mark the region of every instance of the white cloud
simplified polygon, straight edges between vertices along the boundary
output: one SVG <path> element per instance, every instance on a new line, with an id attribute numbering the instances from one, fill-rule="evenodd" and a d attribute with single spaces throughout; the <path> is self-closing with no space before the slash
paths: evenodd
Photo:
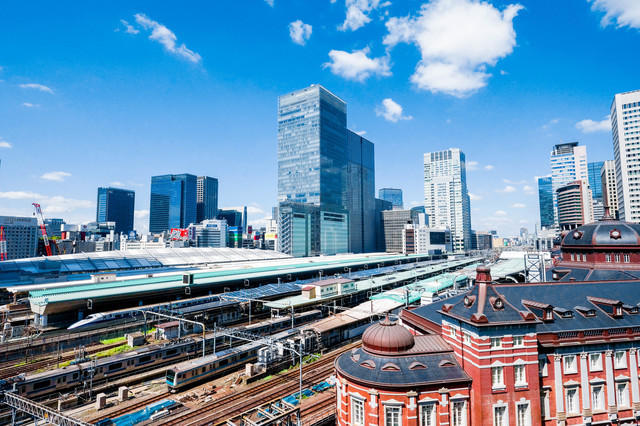
<path id="1" fill-rule="evenodd" d="M 466 170 L 469 171 L 473 171 L 477 170 L 479 166 L 479 162 L 477 161 L 467 161 L 466 164 Z"/>
<path id="2" fill-rule="evenodd" d="M 332 50 L 328 53 L 332 61 L 324 64 L 323 67 L 329 68 L 334 74 L 350 80 L 363 81 L 372 75 L 389 76 L 391 75 L 388 57 L 370 58 L 368 56 L 370 50 L 367 46 L 366 48 L 349 53 L 344 51 Z"/>
<path id="3" fill-rule="evenodd" d="M 32 84 L 20 84 L 19 87 L 27 89 L 32 89 L 52 94 L 54 94 L 54 91 L 50 88 L 44 85 L 31 83 Z"/>
<path id="4" fill-rule="evenodd" d="M 416 201 L 411 201 L 410 204 L 415 207 L 416 206 L 422 206 L 423 204 L 422 202 Z"/>
<path id="5" fill-rule="evenodd" d="M 108 185 L 111 187 L 124 187 L 125 185 L 125 184 L 119 181 L 113 181 L 115 182 L 110 182 Z"/>
<path id="6" fill-rule="evenodd" d="M 289 29 L 291 40 L 295 43 L 301 45 L 305 45 L 306 42 L 310 37 L 312 33 L 312 26 L 308 24 L 303 23 L 300 19 L 289 24 Z"/>
<path id="7" fill-rule="evenodd" d="M 37 107 L 41 106 L 38 104 L 34 104 L 26 102 L 21 104 L 23 105 L 22 106 L 28 107 L 29 108 Z"/>
<path id="8" fill-rule="evenodd" d="M 371 11 L 376 9 L 379 7 L 385 7 L 390 5 L 390 2 L 385 2 L 380 5 L 380 0 L 346 0 L 346 8 L 347 6 L 345 22 L 337 28 L 341 31 L 345 31 L 350 30 L 354 31 L 362 27 L 371 21 L 371 18 L 368 16 Z"/>
<path id="9" fill-rule="evenodd" d="M 129 34 L 134 34 L 134 35 L 139 33 L 139 30 L 138 30 L 131 25 L 126 21 L 121 19 L 121 22 L 125 28 L 125 32 Z"/>
<path id="10" fill-rule="evenodd" d="M 57 172 L 50 172 L 46 173 L 41 176 L 42 179 L 60 182 L 63 182 L 65 178 L 71 176 L 71 174 L 67 172 L 59 171 L 55 171 Z"/>
<path id="11" fill-rule="evenodd" d="M 494 213 L 497 216 L 506 216 L 507 214 L 507 212 L 500 210 L 499 210 Z"/>
<path id="12" fill-rule="evenodd" d="M 491 4 L 477 0 L 434 0 L 423 5 L 417 17 L 390 18 L 386 24 L 388 31 L 383 43 L 392 48 L 399 43 L 413 43 L 419 47 L 422 58 L 410 80 L 419 88 L 436 93 L 443 93 L 458 97 L 464 97 L 485 86 L 491 74 L 486 72 L 487 66 L 494 66 L 498 60 L 511 54 L 516 43 L 516 34 L 513 27 L 513 20 L 522 6 L 517 4 L 508 5 L 502 12 L 495 8 Z"/>
<path id="13" fill-rule="evenodd" d="M 472 193 L 468 193 L 469 197 L 471 201 L 477 201 L 482 199 L 482 197 L 478 195 Z"/>
<path id="14" fill-rule="evenodd" d="M 636 0 L 589 0 L 593 3 L 591 9 L 595 11 L 606 12 L 601 21 L 602 27 L 607 26 L 615 21 L 618 28 L 626 26 L 634 28 L 640 29 L 640 3 Z"/>
<path id="15" fill-rule="evenodd" d="M 522 203 L 515 203 L 510 206 L 513 208 L 526 208 L 526 205 Z"/>
<path id="16" fill-rule="evenodd" d="M 534 193 L 534 188 L 528 185 L 524 185 L 526 186 L 523 186 L 523 191 L 524 189 L 525 193 L 530 195 Z"/>
<path id="17" fill-rule="evenodd" d="M 268 5 L 272 7 L 274 6 L 274 0 L 265 0 Z"/>
<path id="18" fill-rule="evenodd" d="M 49 196 L 27 191 L 9 191 L 7 192 L 0 192 L 0 199 L 23 200 L 28 200 L 40 203 L 44 212 L 47 213 L 67 213 L 77 208 L 91 208 L 95 206 L 91 201 L 68 198 L 61 196 Z"/>
<path id="19" fill-rule="evenodd" d="M 254 206 L 251 205 L 247 206 L 247 213 L 248 215 L 255 214 L 261 214 L 265 213 L 263 209 L 257 206 Z M 222 208 L 225 210 L 235 210 L 241 212 L 243 212 L 245 206 L 231 206 L 233 207 L 228 207 Z"/>
<path id="20" fill-rule="evenodd" d="M 135 210 L 134 213 L 134 218 L 137 219 L 143 219 L 148 217 L 149 215 L 149 210 Z"/>
<path id="21" fill-rule="evenodd" d="M 151 30 L 149 37 L 150 40 L 156 41 L 163 45 L 167 51 L 194 63 L 199 63 L 202 59 L 199 54 L 189 49 L 183 44 L 177 46 L 177 38 L 175 34 L 162 24 L 152 20 L 143 14 L 136 14 L 135 16 L 136 22 L 146 30 Z"/>
<path id="22" fill-rule="evenodd" d="M 403 116 L 403 107 L 391 99 L 387 98 L 382 101 L 382 108 L 376 108 L 376 116 L 383 116 L 385 120 L 392 122 L 396 122 L 400 120 L 411 120 L 414 118 L 411 116 Z"/>
<path id="23" fill-rule="evenodd" d="M 9 191 L 5 192 L 0 192 L 0 198 L 16 200 L 21 199 L 41 199 L 43 196 L 39 194 L 31 192 L 23 191 Z"/>
<path id="24" fill-rule="evenodd" d="M 506 179 L 502 179 L 503 182 L 508 184 L 512 184 L 519 185 L 527 183 L 527 180 L 511 181 L 513 180 Z"/>
<path id="25" fill-rule="evenodd" d="M 590 119 L 586 119 L 576 123 L 575 127 L 580 130 L 584 133 L 592 133 L 602 131 L 611 131 L 611 120 L 609 115 L 600 121 L 594 121 Z"/>
<path id="26" fill-rule="evenodd" d="M 6 141 L 0 140 L 0 148 L 8 148 L 6 149 L 12 148 L 12 144 Z"/>
<path id="27" fill-rule="evenodd" d="M 495 192 L 504 193 L 512 193 L 517 191 L 518 190 L 514 187 L 510 185 L 508 185 L 504 188 L 500 190 L 495 190 Z"/>
<path id="28" fill-rule="evenodd" d="M 364 136 L 367 132 L 363 130 L 359 131 L 354 131 L 354 133 L 358 134 L 360 136 Z"/>
<path id="29" fill-rule="evenodd" d="M 494 166 L 492 165 L 487 165 L 483 167 L 485 168 L 484 169 L 488 171 L 493 170 L 494 168 Z"/>

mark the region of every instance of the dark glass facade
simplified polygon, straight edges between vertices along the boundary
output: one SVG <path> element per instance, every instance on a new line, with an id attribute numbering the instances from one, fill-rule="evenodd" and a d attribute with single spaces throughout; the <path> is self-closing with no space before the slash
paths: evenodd
<path id="1" fill-rule="evenodd" d="M 378 198 L 391 202 L 394 208 L 403 209 L 403 195 L 401 189 L 391 188 L 383 188 L 379 190 Z"/>
<path id="2" fill-rule="evenodd" d="M 134 230 L 135 191 L 130 190 L 106 187 L 99 187 L 97 195 L 97 207 L 96 222 L 115 222 L 115 233 L 118 234 L 122 233 L 127 234 Z"/>
<path id="3" fill-rule="evenodd" d="M 601 172 L 604 162 L 592 162 L 588 164 L 588 180 L 590 188 L 592 192 L 592 196 L 594 200 L 602 200 L 602 187 Z"/>
<path id="4" fill-rule="evenodd" d="M 552 177 L 550 176 L 538 178 L 539 201 L 540 215 L 540 221 L 541 227 L 549 228 L 553 227 L 555 222 L 554 217 L 554 201 L 552 185 Z"/>
<path id="5" fill-rule="evenodd" d="M 218 210 L 218 179 L 206 176 L 199 176 L 197 179 L 197 206 L 196 221 L 199 223 L 205 220 L 216 219 Z"/>
<path id="6" fill-rule="evenodd" d="M 220 210 L 217 215 L 217 219 L 226 220 L 229 227 L 233 227 L 244 228 L 242 219 L 243 215 L 241 212 L 234 210 Z"/>
<path id="7" fill-rule="evenodd" d="M 153 233 L 157 233 L 169 230 L 173 228 L 185 228 L 192 223 L 196 223 L 197 197 L 197 176 L 188 174 L 182 174 L 178 175 L 165 175 L 152 177 L 151 186 L 150 208 L 149 231 Z"/>

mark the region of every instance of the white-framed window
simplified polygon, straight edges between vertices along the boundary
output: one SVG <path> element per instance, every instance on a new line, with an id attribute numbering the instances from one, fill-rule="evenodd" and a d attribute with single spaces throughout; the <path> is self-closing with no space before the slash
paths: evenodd
<path id="1" fill-rule="evenodd" d="M 592 353 L 590 354 L 589 355 L 589 361 L 590 371 L 594 372 L 597 371 L 602 371 L 603 367 L 602 366 L 602 354 L 600 353 Z"/>
<path id="2" fill-rule="evenodd" d="M 352 415 L 351 424 L 354 426 L 365 426 L 364 411 L 364 404 L 365 404 L 364 400 L 351 396 L 351 411 Z"/>
<path id="3" fill-rule="evenodd" d="M 591 389 L 591 393 L 592 411 L 601 411 L 605 410 L 604 389 L 603 385 L 592 385 Z"/>
<path id="4" fill-rule="evenodd" d="M 513 346 L 516 347 L 520 347 L 524 346 L 524 343 L 523 336 L 519 335 L 514 335 L 513 338 Z"/>
<path id="5" fill-rule="evenodd" d="M 385 426 L 401 426 L 401 421 L 402 407 L 400 406 L 384 405 L 385 422 Z"/>
<path id="6" fill-rule="evenodd" d="M 471 337 L 469 333 L 465 332 L 463 333 L 464 343 L 471 345 Z"/>
<path id="7" fill-rule="evenodd" d="M 458 337 L 456 335 L 456 331 L 452 326 L 450 329 L 450 336 L 454 338 Z"/>
<path id="8" fill-rule="evenodd" d="M 586 262 L 587 260 L 587 256 L 586 254 L 582 254 L 582 258 L 583 262 Z"/>
<path id="9" fill-rule="evenodd" d="M 502 338 L 498 337 L 492 337 L 491 340 L 491 348 L 493 349 L 502 347 Z"/>
<path id="10" fill-rule="evenodd" d="M 578 388 L 573 387 L 566 389 L 566 413 L 580 413 L 579 402 Z"/>
<path id="11" fill-rule="evenodd" d="M 500 388 L 504 387 L 503 367 L 501 366 L 491 367 L 492 377 L 492 387 L 495 388 Z"/>
<path id="12" fill-rule="evenodd" d="M 425 404 L 420 404 L 420 426 L 436 426 L 436 412 L 437 412 L 435 403 L 429 403 Z"/>
<path id="13" fill-rule="evenodd" d="M 466 401 L 454 401 L 452 405 L 451 422 L 452 426 L 467 426 L 466 405 Z"/>
<path id="14" fill-rule="evenodd" d="M 516 426 L 531 426 L 531 420 L 529 406 L 529 402 L 523 402 L 521 403 L 516 403 Z"/>
<path id="15" fill-rule="evenodd" d="M 516 364 L 515 366 L 514 364 L 514 369 L 515 385 L 518 386 L 526 385 L 527 384 L 526 375 L 526 369 L 524 364 Z"/>
<path id="16" fill-rule="evenodd" d="M 547 377 L 548 375 L 548 361 L 546 357 L 540 357 L 539 360 L 539 375 L 542 377 Z"/>
<path id="17" fill-rule="evenodd" d="M 501 406 L 494 406 L 494 426 L 507 426 L 508 424 L 508 417 L 507 408 L 506 404 Z"/>
<path id="18" fill-rule="evenodd" d="M 615 254 L 615 262 L 619 263 L 620 261 L 620 256 L 619 254 Z"/>
<path id="19" fill-rule="evenodd" d="M 614 367 L 617 369 L 622 369 L 627 367 L 626 352 L 624 351 L 618 351 L 614 353 Z"/>
<path id="20" fill-rule="evenodd" d="M 627 381 L 622 383 L 616 383 L 616 393 L 617 403 L 619 407 L 630 407 L 629 399 L 628 386 Z"/>
<path id="21" fill-rule="evenodd" d="M 571 261 L 574 261 L 575 260 L 575 256 L 574 253 L 571 253 L 570 255 Z"/>
<path id="22" fill-rule="evenodd" d="M 605 261 L 607 262 L 611 262 L 611 254 L 607 254 L 609 253 L 605 254 Z"/>
<path id="23" fill-rule="evenodd" d="M 624 254 L 624 262 L 626 263 L 630 263 L 630 255 L 628 254 Z"/>
<path id="24" fill-rule="evenodd" d="M 577 373 L 577 367 L 576 356 L 574 355 L 566 355 L 563 357 L 564 373 L 567 374 Z"/>

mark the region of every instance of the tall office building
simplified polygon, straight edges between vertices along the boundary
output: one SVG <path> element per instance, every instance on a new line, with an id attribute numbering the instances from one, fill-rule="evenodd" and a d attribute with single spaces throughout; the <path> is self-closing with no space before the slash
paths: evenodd
<path id="1" fill-rule="evenodd" d="M 603 200 L 604 205 L 609 207 L 610 215 L 617 218 L 619 217 L 618 209 L 617 188 L 617 180 L 614 160 L 606 160 L 602 168 L 601 173 Z"/>
<path id="2" fill-rule="evenodd" d="M 617 191 L 618 211 L 621 220 L 629 222 L 640 222 L 640 178 L 640 158 L 637 153 L 640 145 L 640 130 L 638 126 L 640 114 L 640 90 L 616 94 L 611 106 L 611 118 Z"/>
<path id="3" fill-rule="evenodd" d="M 217 215 L 217 219 L 226 220 L 229 227 L 235 227 L 244 229 L 243 222 L 243 214 L 236 210 L 219 210 Z"/>
<path id="4" fill-rule="evenodd" d="M 349 212 L 349 250 L 354 253 L 363 253 L 374 252 L 376 248 L 375 223 L 375 182 L 374 147 L 373 143 L 351 131 L 347 129 L 347 156 L 346 179 L 346 189 L 343 193 L 344 199 L 344 208 Z"/>
<path id="5" fill-rule="evenodd" d="M 588 172 L 586 146 L 579 146 L 579 142 L 571 142 L 555 145 L 550 155 L 552 183 L 552 191 L 554 211 L 554 223 L 558 226 L 557 201 L 557 190 L 561 187 L 577 180 L 581 180 L 588 181 Z"/>
<path id="6" fill-rule="evenodd" d="M 197 179 L 197 199 L 196 222 L 200 223 L 204 220 L 211 220 L 216 219 L 218 210 L 218 179 L 206 176 L 199 176 Z"/>
<path id="7" fill-rule="evenodd" d="M 554 227 L 554 214 L 552 180 L 551 176 L 538 178 L 539 201 L 540 219 L 541 227 L 548 229 Z"/>
<path id="8" fill-rule="evenodd" d="M 403 194 L 401 189 L 393 188 L 381 188 L 378 194 L 378 198 L 384 200 L 391 202 L 394 209 L 398 209 L 403 210 Z"/>
<path id="9" fill-rule="evenodd" d="M 560 229 L 564 231 L 574 229 L 585 224 L 593 222 L 593 215 L 592 208 L 593 202 L 591 192 L 588 183 L 584 180 L 577 180 L 559 188 L 557 191 L 558 207 L 558 217 Z"/>
<path id="10" fill-rule="evenodd" d="M 41 235 L 39 226 L 35 217 L 24 217 L 0 216 L 0 226 L 2 226 L 6 240 L 6 247 L 8 260 L 35 257 L 38 255 L 38 247 L 39 239 Z"/>
<path id="11" fill-rule="evenodd" d="M 375 252 L 386 252 L 385 231 L 383 213 L 385 211 L 393 210 L 393 206 L 391 202 L 377 198 L 375 200 L 375 225 L 376 245 Z"/>
<path id="12" fill-rule="evenodd" d="M 117 234 L 123 233 L 128 235 L 134 228 L 135 192 L 130 190 L 106 187 L 99 187 L 97 195 L 97 207 L 96 220 L 98 223 L 109 222 L 115 222 L 115 228 L 114 232 Z"/>
<path id="13" fill-rule="evenodd" d="M 197 197 L 197 176 L 189 174 L 182 174 L 178 175 L 164 175 L 152 177 L 151 184 L 150 207 L 149 232 L 156 233 L 167 231 L 173 228 L 185 228 L 192 223 L 196 223 Z"/>
<path id="14" fill-rule="evenodd" d="M 592 208 L 593 218 L 594 222 L 600 220 L 604 214 L 604 208 L 601 177 L 601 170 L 605 162 L 588 162 L 588 181 L 592 194 L 593 204 Z"/>
<path id="15" fill-rule="evenodd" d="M 382 211 L 382 220 L 384 236 L 384 245 L 386 252 L 393 253 L 403 253 L 403 232 L 406 224 L 419 224 L 419 215 L 418 211 L 393 209 L 391 210 Z"/>
<path id="16" fill-rule="evenodd" d="M 450 228 L 452 236 L 453 250 L 457 252 L 471 249 L 470 240 L 471 229 L 470 210 L 470 201 L 467 188 L 466 176 L 465 155 L 460 149 L 453 148 L 448 150 L 428 153 L 424 153 L 424 177 L 425 211 L 428 218 L 429 226 L 437 228 Z"/>

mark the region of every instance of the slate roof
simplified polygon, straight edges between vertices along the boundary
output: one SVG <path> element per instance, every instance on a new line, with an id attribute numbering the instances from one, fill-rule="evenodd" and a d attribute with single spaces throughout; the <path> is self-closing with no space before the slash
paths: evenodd
<path id="1" fill-rule="evenodd" d="M 640 224 L 623 222 L 613 219 L 602 218 L 600 221 L 581 226 L 567 234 L 562 241 L 562 246 L 572 247 L 581 246 L 638 246 L 640 243 Z M 614 238 L 611 233 L 615 230 L 619 231 L 619 238 Z"/>

